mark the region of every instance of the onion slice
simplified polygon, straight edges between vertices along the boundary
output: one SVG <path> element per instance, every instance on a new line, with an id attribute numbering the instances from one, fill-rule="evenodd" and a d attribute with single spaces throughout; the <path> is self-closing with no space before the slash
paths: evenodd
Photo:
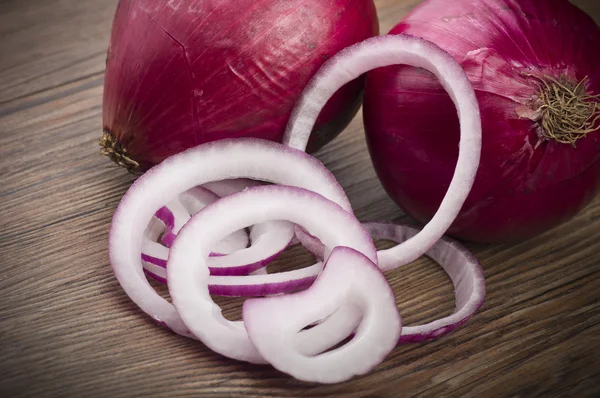
<path id="1" fill-rule="evenodd" d="M 216 181 L 206 183 L 202 185 L 202 187 L 212 192 L 218 196 L 223 197 L 231 195 L 244 190 L 248 188 L 263 185 L 261 182 L 250 179 L 235 179 Z"/>
<path id="2" fill-rule="evenodd" d="M 303 290 L 311 286 L 323 268 L 323 263 L 319 262 L 311 266 L 296 270 L 271 274 L 266 273 L 243 276 L 209 276 L 209 294 L 214 295 L 234 297 L 255 297 L 280 294 Z M 258 271 L 266 269 L 263 268 Z"/>
<path id="3" fill-rule="evenodd" d="M 392 65 L 405 64 L 426 69 L 434 74 L 451 97 L 457 109 L 460 122 L 460 139 L 458 159 L 454 175 L 447 192 L 437 212 L 428 224 L 420 232 L 394 251 L 395 261 L 406 264 L 417 259 L 439 239 L 443 236 L 458 214 L 472 187 L 479 164 L 481 145 L 481 121 L 478 103 L 471 83 L 460 65 L 446 52 L 434 44 L 416 37 L 401 34 L 375 37 L 346 48 L 327 61 L 311 80 L 299 100 L 288 123 L 283 142 L 293 148 L 305 150 L 311 131 L 322 108 L 335 92 L 348 82 L 373 69 Z M 306 237 L 300 232 L 297 237 L 302 240 Z"/>
<path id="4" fill-rule="evenodd" d="M 300 290 L 309 287 L 315 279 L 318 272 L 312 272 L 312 267 L 309 267 L 311 272 L 309 277 L 303 279 L 296 276 L 290 279 L 287 275 L 277 274 L 268 275 L 266 267 L 262 267 L 246 276 L 211 276 L 209 279 L 209 290 L 211 295 L 216 295 L 234 297 L 242 297 L 261 296 L 273 294 L 278 294 L 282 291 L 286 292 L 296 290 Z M 167 275 L 166 266 L 162 267 L 151 262 L 143 261 L 144 273 L 151 278 L 163 284 L 167 284 Z M 267 276 L 268 283 L 265 283 L 264 275 Z"/>
<path id="5" fill-rule="evenodd" d="M 183 193 L 178 196 L 180 202 L 187 211 L 189 216 L 197 213 L 210 204 L 220 199 L 220 197 L 209 190 L 200 186 L 197 186 Z M 211 256 L 216 257 L 223 257 L 227 255 L 247 248 L 249 243 L 249 236 L 245 230 L 241 229 L 229 235 L 218 242 L 212 250 Z"/>
<path id="6" fill-rule="evenodd" d="M 217 201 L 220 197 L 205 188 L 199 187 L 193 187 L 193 188 L 178 195 L 176 199 L 171 200 L 168 204 L 159 210 L 155 216 L 163 221 L 165 228 L 162 238 L 162 242 L 167 248 L 171 247 L 172 243 L 183 226 L 190 219 L 191 215 L 195 214 L 208 205 Z M 239 230 L 226 237 L 221 241 L 217 243 L 212 253 L 213 256 L 221 256 L 232 253 L 243 248 L 246 248 L 249 242 L 247 233 L 243 230 Z"/>
<path id="7" fill-rule="evenodd" d="M 449 238 L 443 237 L 425 254 L 440 265 L 450 278 L 454 286 L 455 296 L 455 310 L 453 314 L 423 325 L 413 326 L 404 326 L 399 343 L 418 342 L 439 338 L 464 325 L 477 311 L 484 303 L 486 288 L 483 269 L 478 261 L 471 252 L 459 243 Z M 418 229 L 400 225 L 376 223 L 369 223 L 364 225 L 374 239 L 390 240 L 396 242 L 403 242 L 418 234 Z M 386 250 L 378 251 L 379 266 L 384 271 L 395 269 L 402 264 L 394 263 L 396 256 L 394 252 L 400 246 L 396 246 Z"/>
<path id="8" fill-rule="evenodd" d="M 450 278 L 454 286 L 456 306 L 454 313 L 426 324 L 414 326 L 404 326 L 398 343 L 412 343 L 435 339 L 443 336 L 464 325 L 477 311 L 483 304 L 486 291 L 483 270 L 476 258 L 464 247 L 457 242 L 448 238 L 443 238 L 427 251 L 426 255 L 441 265 Z M 322 324 L 335 339 L 349 337 L 360 323 L 361 313 L 354 306 L 347 306 L 324 320 Z M 401 243 L 418 234 L 418 229 L 400 225 L 376 223 L 368 223 L 364 225 L 374 239 L 388 240 Z M 395 256 L 394 252 L 400 245 L 386 250 L 377 251 L 379 266 L 382 271 L 390 271 L 406 264 L 394 262 Z M 298 335 L 294 344 L 298 346 L 310 345 L 309 341 L 304 341 L 303 336 Z"/>
<path id="9" fill-rule="evenodd" d="M 177 311 L 192 333 L 214 351 L 231 358 L 256 363 L 265 363 L 264 359 L 249 340 L 243 322 L 230 322 L 223 317 L 219 308 L 212 300 L 208 287 L 210 274 L 206 263 L 210 247 L 221 237 L 243 227 L 271 220 L 285 220 L 301 225 L 320 239 L 331 250 L 337 246 L 346 246 L 361 252 L 371 261 L 376 261 L 376 250 L 368 233 L 356 218 L 335 203 L 313 192 L 298 188 L 279 186 L 264 186 L 249 189 L 216 202 L 194 216 L 182 229 L 171 250 L 167 270 L 169 292 Z M 323 346 L 327 332 L 313 331 L 312 347 Z M 329 341 L 331 345 L 338 343 Z"/>
<path id="10" fill-rule="evenodd" d="M 188 329 L 179 316 L 173 305 L 158 295 L 145 277 L 141 259 L 141 252 L 144 230 L 158 209 L 171 200 L 173 195 L 210 182 L 238 178 L 248 178 L 304 188 L 315 192 L 337 203 L 347 211 L 351 211 L 351 206 L 343 190 L 334 177 L 321 162 L 303 152 L 273 142 L 255 139 L 237 138 L 207 143 L 173 156 L 151 169 L 135 181 L 121 201 L 114 214 L 109 235 L 109 255 L 113 270 L 123 289 L 138 306 L 158 322 L 183 335 L 190 336 Z"/>
<path id="11" fill-rule="evenodd" d="M 212 275 L 246 275 L 258 269 L 265 267 L 281 254 L 288 247 L 294 236 L 294 225 L 288 222 L 282 221 L 270 221 L 262 224 L 255 225 L 251 227 L 250 237 L 251 245 L 248 247 L 229 254 L 224 256 L 217 256 L 208 258 L 208 265 Z"/>
<path id="12" fill-rule="evenodd" d="M 259 352 L 276 368 L 300 380 L 324 383 L 335 383 L 345 381 L 356 375 L 365 374 L 382 361 L 396 345 L 401 331 L 401 320 L 396 307 L 394 295 L 387 281 L 375 264 L 361 253 L 346 247 L 336 247 L 332 252 L 321 275 L 308 290 L 291 295 L 247 300 L 243 306 L 243 319 L 251 341 Z M 341 307 L 351 305 L 364 314 L 355 336 L 351 341 L 332 351 L 310 357 L 296 348 L 294 338 L 302 328 L 333 313 Z M 321 327 L 329 334 L 328 323 L 321 323 Z"/>
<path id="13" fill-rule="evenodd" d="M 251 246 L 247 248 L 248 242 L 248 236 L 244 230 L 236 231 L 216 244 L 208 262 L 212 275 L 246 275 L 269 264 L 285 250 L 294 236 L 294 228 L 292 224 L 280 221 L 272 221 L 261 225 L 252 226 L 250 236 Z M 198 212 L 208 205 L 221 198 L 207 188 L 195 187 L 177 196 L 178 198 L 159 210 L 155 216 L 163 221 L 163 228 L 159 231 L 153 223 L 153 234 L 145 239 L 143 247 L 142 257 L 146 274 L 160 282 L 165 281 L 166 273 L 155 266 L 166 268 L 168 253 L 168 249 L 183 225 L 189 220 L 190 216 Z M 210 187 L 220 187 L 219 192 L 224 192 L 228 195 L 251 186 L 258 186 L 259 184 L 250 180 L 240 180 L 235 184 L 230 185 L 220 184 L 211 184 Z M 166 247 L 156 242 L 162 232 Z"/>
<path id="14" fill-rule="evenodd" d="M 284 221 L 270 221 L 250 228 L 250 234 L 251 246 L 228 256 L 224 256 L 220 258 L 209 259 L 209 266 L 213 275 L 245 275 L 256 269 L 266 266 L 282 253 L 291 243 L 294 238 L 293 225 Z M 259 181 L 247 179 L 234 179 L 229 180 L 210 182 L 202 186 L 221 197 L 225 197 L 249 188 L 262 185 Z"/>

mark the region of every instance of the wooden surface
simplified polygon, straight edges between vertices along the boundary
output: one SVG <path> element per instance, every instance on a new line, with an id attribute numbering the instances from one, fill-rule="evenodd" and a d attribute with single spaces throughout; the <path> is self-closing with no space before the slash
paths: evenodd
<path id="1" fill-rule="evenodd" d="M 5 0 L 0 2 L 0 185 L 2 223 L 0 237 L 0 396 L 97 397 L 166 396 L 342 396 L 346 397 L 455 396 L 600 396 L 600 198 L 572 221 L 544 235 L 517 245 L 469 245 L 483 263 L 489 291 L 484 307 L 465 328 L 438 341 L 399 347 L 371 374 L 340 385 L 322 386 L 298 382 L 268 367 L 242 364 L 212 353 L 199 343 L 169 334 L 156 326 L 130 302 L 113 276 L 107 258 L 107 234 L 112 213 L 133 178 L 99 156 L 97 142 L 101 132 L 101 102 L 105 54 L 116 0 Z M 317 155 L 338 176 L 361 220 L 402 220 L 402 214 L 386 196 L 373 173 L 362 134 L 361 121 L 358 116 L 348 131 Z M 452 286 L 439 267 L 423 260 L 389 275 L 397 295 L 399 306 L 407 324 L 428 320 L 453 309 Z M 378 0 L 382 32 L 387 32 L 419 0 Z M 600 1 L 580 0 L 575 2 L 600 21 Z M 240 300 L 221 300 L 229 317 L 239 317 Z"/>

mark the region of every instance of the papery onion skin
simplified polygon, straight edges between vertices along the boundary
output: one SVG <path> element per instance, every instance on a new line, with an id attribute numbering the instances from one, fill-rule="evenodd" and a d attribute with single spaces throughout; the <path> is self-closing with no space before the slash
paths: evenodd
<path id="1" fill-rule="evenodd" d="M 181 0 L 176 2 L 160 0 L 120 0 L 117 9 L 107 59 L 103 108 L 103 123 L 105 134 L 101 142 L 104 153 L 128 169 L 145 170 L 169 156 L 199 144 L 224 138 L 251 137 L 280 141 L 293 106 L 305 85 L 326 59 L 348 46 L 379 33 L 378 21 L 373 0 L 251 0 L 214 2 L 207 0 Z M 315 128 L 311 142 L 313 150 L 333 139 L 347 125 L 359 108 L 364 79 L 358 79 L 339 90 L 323 111 Z"/>
<path id="2" fill-rule="evenodd" d="M 532 100 L 539 92 L 538 80 L 526 74 L 559 78 L 563 75 L 576 84 L 588 76 L 586 87 L 588 95 L 600 94 L 600 45 L 600 29 L 593 20 L 567 1 L 501 0 L 428 0 L 418 7 L 389 33 L 406 33 L 432 41 L 450 53 L 463 67 L 474 86 L 481 109 L 483 128 L 483 143 L 481 161 L 474 187 L 448 234 L 461 238 L 484 242 L 521 240 L 541 233 L 569 219 L 589 203 L 600 188 L 600 132 L 591 132 L 572 145 L 541 138 L 539 123 L 531 120 Z M 459 138 L 458 121 L 453 104 L 433 75 L 412 67 L 396 66 L 368 72 L 363 110 L 367 140 L 374 166 L 385 189 L 401 208 L 421 222 L 426 222 L 435 213 L 450 181 L 457 160 Z"/>

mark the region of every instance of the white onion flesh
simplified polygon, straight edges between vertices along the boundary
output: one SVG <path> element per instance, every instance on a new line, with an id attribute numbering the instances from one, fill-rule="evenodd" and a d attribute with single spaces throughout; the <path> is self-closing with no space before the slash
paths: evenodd
<path id="1" fill-rule="evenodd" d="M 426 255 L 439 264 L 447 274 L 454 285 L 455 299 L 455 311 L 451 315 L 440 318 L 426 324 L 413 326 L 404 326 L 398 343 L 412 343 L 439 338 L 455 330 L 463 325 L 474 315 L 484 302 L 485 294 L 485 281 L 482 267 L 474 256 L 465 248 L 457 242 L 447 238 L 443 238 L 427 251 Z M 362 316 L 359 310 L 350 305 L 325 319 L 322 324 L 332 336 L 343 339 L 351 335 L 358 325 Z M 398 243 L 402 243 L 418 233 L 418 229 L 406 226 L 380 223 L 368 223 L 364 225 L 374 240 L 388 240 Z M 394 261 L 394 252 L 398 246 L 377 252 L 379 267 L 382 271 L 390 271 L 405 265 Z M 301 335 L 296 337 L 295 346 L 309 345 Z"/>
<path id="2" fill-rule="evenodd" d="M 211 299 L 208 286 L 210 274 L 206 262 L 210 248 L 216 240 L 240 228 L 271 220 L 286 220 L 309 229 L 329 248 L 344 246 L 355 249 L 372 261 L 376 261 L 376 250 L 370 237 L 358 220 L 335 203 L 313 192 L 298 188 L 275 186 L 256 187 L 222 199 L 194 216 L 181 231 L 172 248 L 167 267 L 169 292 L 177 311 L 192 333 L 214 351 L 231 358 L 256 363 L 265 363 L 264 359 L 251 343 L 242 322 L 230 322 L 223 317 L 218 306 Z M 309 330 L 315 337 L 315 348 L 323 338 L 316 327 Z M 339 342 L 333 341 L 331 346 Z"/>
<path id="3" fill-rule="evenodd" d="M 350 204 L 343 190 L 328 170 L 316 159 L 304 153 L 276 143 L 261 140 L 240 138 L 212 142 L 186 151 L 171 157 L 148 171 L 135 182 L 122 199 L 114 215 L 109 236 L 109 255 L 114 272 L 123 289 L 138 306 L 158 322 L 167 326 L 177 333 L 190 336 L 188 329 L 182 321 L 173 305 L 156 293 L 145 277 L 141 257 L 141 250 L 144 237 L 144 230 L 158 209 L 171 200 L 174 194 L 184 192 L 196 186 L 210 182 L 238 178 L 248 178 L 310 189 L 339 204 L 346 210 L 351 210 Z M 236 158 L 236 162 L 229 161 Z"/>
<path id="4" fill-rule="evenodd" d="M 354 249 L 338 246 L 332 252 L 321 275 L 307 291 L 289 295 L 247 300 L 243 307 L 243 319 L 251 341 L 259 352 L 276 368 L 300 380 L 324 383 L 336 383 L 366 373 L 381 362 L 396 345 L 401 331 L 401 320 L 397 310 L 393 293 L 385 277 L 372 261 Z M 331 314 L 348 304 L 362 314 L 355 336 L 351 341 L 331 351 L 311 356 L 299 350 L 294 343 L 294 339 L 302 328 Z M 302 333 L 306 333 L 316 328 L 323 328 L 327 336 L 332 337 L 326 321 Z"/>
<path id="5" fill-rule="evenodd" d="M 428 224 L 419 233 L 394 250 L 394 261 L 406 264 L 415 260 L 425 253 L 435 242 L 443 236 L 458 214 L 472 187 L 479 164 L 481 148 L 481 120 L 478 103 L 472 86 L 462 67 L 447 53 L 434 44 L 419 38 L 401 34 L 374 37 L 344 49 L 329 60 L 324 65 L 311 80 L 298 102 L 289 121 L 283 143 L 294 148 L 305 150 L 312 129 L 321 110 L 332 95 L 346 83 L 373 69 L 386 66 L 404 64 L 426 69 L 435 75 L 452 99 L 457 109 L 460 125 L 460 135 L 459 154 L 455 172 L 447 192 L 437 212 Z M 302 240 L 303 236 L 301 232 L 297 237 Z"/>

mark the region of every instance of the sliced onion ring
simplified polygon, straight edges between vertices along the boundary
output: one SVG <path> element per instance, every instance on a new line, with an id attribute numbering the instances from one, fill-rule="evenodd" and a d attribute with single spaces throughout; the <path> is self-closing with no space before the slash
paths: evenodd
<path id="1" fill-rule="evenodd" d="M 180 194 L 177 199 L 172 200 L 156 212 L 154 217 L 149 225 L 143 247 L 143 256 L 150 262 L 163 267 L 166 266 L 166 260 L 168 256 L 168 250 L 180 229 L 189 219 L 192 214 L 194 214 L 207 205 L 219 199 L 220 198 L 211 192 L 200 187 L 195 187 L 187 192 Z M 215 248 L 211 256 L 222 256 L 244 248 L 248 245 L 248 234 L 243 230 L 235 232 L 218 243 Z M 158 243 L 160 235 L 163 244 Z"/>
<path id="2" fill-rule="evenodd" d="M 257 269 L 247 276 L 211 276 L 209 280 L 217 285 L 209 285 L 209 290 L 211 295 L 215 295 L 235 297 L 264 296 L 263 295 L 279 294 L 280 290 L 290 291 L 288 286 L 285 290 L 279 285 L 283 284 L 295 286 L 294 290 L 300 290 L 309 287 L 317 276 L 313 276 L 305 279 L 296 278 L 289 281 L 285 280 L 285 276 L 282 277 L 277 274 L 272 275 L 280 277 L 273 280 L 269 279 L 269 283 L 265 284 L 260 282 L 264 281 L 261 276 L 268 275 L 266 267 Z M 151 278 L 163 284 L 167 284 L 167 274 L 166 267 L 159 266 L 151 262 L 143 261 L 144 273 Z M 276 283 L 277 279 L 282 282 Z M 243 280 L 248 279 L 249 281 Z"/>
<path id="3" fill-rule="evenodd" d="M 319 262 L 308 267 L 296 270 L 269 274 L 265 273 L 260 275 L 254 274 L 246 276 L 209 276 L 209 290 L 210 294 L 214 295 L 236 297 L 255 297 L 280 294 L 303 290 L 311 286 L 314 281 L 320 273 L 323 267 L 323 263 Z"/>
<path id="4" fill-rule="evenodd" d="M 351 211 L 351 206 L 343 190 L 330 172 L 316 159 L 300 151 L 272 142 L 257 139 L 237 138 L 208 143 L 172 156 L 137 179 L 124 196 L 114 214 L 109 235 L 109 255 L 113 270 L 123 289 L 136 304 L 158 322 L 183 335 L 191 336 L 172 304 L 159 296 L 145 278 L 141 258 L 141 250 L 145 227 L 149 224 L 155 212 L 171 199 L 174 193 L 179 193 L 209 182 L 235 178 L 248 178 L 304 188 L 311 190 L 337 203 L 347 211 Z"/>
<path id="5" fill-rule="evenodd" d="M 427 251 L 426 255 L 441 265 L 453 282 L 456 293 L 456 310 L 454 314 L 423 326 L 406 326 L 403 330 L 401 342 L 425 340 L 441 336 L 462 325 L 475 313 L 482 304 L 485 296 L 485 282 L 482 269 L 476 258 L 465 248 L 457 242 L 447 238 L 443 238 Z M 318 263 L 309 267 L 294 271 L 258 276 L 223 277 L 213 276 L 209 277 L 209 290 L 211 294 L 227 296 L 258 296 L 288 293 L 309 287 L 321 272 L 322 264 Z M 400 244 L 418 233 L 418 229 L 402 225 L 375 223 L 363 224 L 371 234 L 372 238 L 394 241 Z M 383 271 L 389 271 L 407 265 L 395 260 L 395 250 L 402 246 L 397 246 L 377 252 L 379 268 Z M 347 328 L 339 332 L 341 338 L 347 337 L 358 325 L 361 316 L 355 312 L 348 314 L 333 314 L 332 318 L 338 317 L 348 324 Z M 323 253 L 323 244 L 318 247 L 312 247 L 315 251 Z M 340 312 L 351 311 L 345 307 Z M 436 326 L 445 330 L 437 331 Z M 298 336 L 300 346 L 302 337 Z"/>
<path id="6" fill-rule="evenodd" d="M 178 195 L 180 202 L 187 211 L 189 216 L 195 214 L 208 205 L 220 199 L 220 197 L 209 190 L 200 186 L 198 186 Z M 248 247 L 249 241 L 249 237 L 246 230 L 242 229 L 234 232 L 221 240 L 212 249 L 211 256 L 216 257 L 224 257 L 229 254 L 242 250 Z"/>
<path id="7" fill-rule="evenodd" d="M 453 314 L 423 325 L 407 326 L 403 328 L 399 343 L 419 342 L 439 338 L 464 325 L 478 310 L 484 302 L 486 288 L 482 267 L 474 256 L 459 243 L 448 238 L 443 238 L 427 251 L 426 255 L 439 264 L 449 276 L 454 286 L 456 306 Z M 211 277 L 209 283 L 228 283 L 224 286 L 208 286 L 212 294 L 255 296 L 282 293 L 286 293 L 310 286 L 321 270 L 317 264 L 303 269 L 303 277 L 281 273 L 258 277 L 243 277 L 227 278 Z M 328 332 L 333 340 L 341 340 L 349 336 L 356 328 L 360 322 L 361 312 L 348 306 L 341 309 L 326 320 Z M 389 240 L 400 244 L 418 233 L 418 229 L 402 225 L 375 223 L 363 224 L 374 239 Z M 379 266 L 382 271 L 389 271 L 405 265 L 394 261 L 394 251 L 399 245 L 391 248 L 377 252 Z M 312 341 L 305 341 L 304 335 L 298 334 L 295 342 L 297 347 L 311 346 Z M 330 326 L 334 324 L 342 325 L 346 327 Z"/>
<path id="8" fill-rule="evenodd" d="M 282 221 L 269 221 L 269 222 L 258 224 L 251 227 L 250 237 L 251 245 L 248 247 L 229 254 L 224 256 L 211 257 L 207 260 L 212 275 L 246 275 L 258 269 L 265 267 L 281 254 L 288 247 L 294 236 L 294 225 L 288 222 Z"/>
<path id="9" fill-rule="evenodd" d="M 405 64 L 426 69 L 435 75 L 452 99 L 457 109 L 460 122 L 460 139 L 458 159 L 454 175 L 447 192 L 437 212 L 428 224 L 416 235 L 394 251 L 395 261 L 405 264 L 414 261 L 427 251 L 436 241 L 442 237 L 455 219 L 470 191 L 478 168 L 481 148 L 481 121 L 478 103 L 472 86 L 462 67 L 446 52 L 432 43 L 416 37 L 401 34 L 375 37 L 346 48 L 328 60 L 311 80 L 303 93 L 292 114 L 283 140 L 284 144 L 298 149 L 305 150 L 312 129 L 321 110 L 332 95 L 346 83 L 373 69 L 398 64 Z M 307 239 L 301 231 L 295 235 L 301 240 Z"/>
<path id="10" fill-rule="evenodd" d="M 169 249 L 180 230 L 190 218 L 194 214 L 213 202 L 217 201 L 220 197 L 205 188 L 199 187 L 194 187 L 189 190 L 180 194 L 157 212 L 155 216 L 163 221 L 165 228 L 162 238 L 164 245 Z M 211 254 L 213 256 L 223 256 L 235 252 L 248 246 L 248 236 L 244 229 L 233 233 L 217 243 Z"/>
<path id="11" fill-rule="evenodd" d="M 294 226 L 290 223 L 279 221 L 273 221 L 259 225 L 252 226 L 250 236 L 251 246 L 247 248 L 248 236 L 244 230 L 237 231 L 217 243 L 208 262 L 212 275 L 247 275 L 258 269 L 265 267 L 282 253 L 287 247 L 294 236 Z M 145 271 L 147 275 L 160 282 L 166 281 L 166 273 L 155 266 L 166 268 L 168 253 L 168 248 L 156 242 L 159 234 L 164 231 L 163 242 L 170 246 L 181 228 L 189 219 L 193 215 L 209 204 L 213 203 L 220 198 L 210 190 L 202 187 L 195 187 L 181 194 L 177 200 L 172 200 L 169 204 L 158 211 L 154 218 L 160 217 L 164 225 L 162 231 L 158 231 L 153 224 L 153 237 L 147 236 L 143 244 L 142 256 Z M 239 180 L 234 184 L 230 185 L 218 184 L 209 184 L 212 188 L 219 187 L 219 192 L 227 192 L 227 195 L 249 186 L 258 186 L 258 183 L 250 180 Z"/>
<path id="12" fill-rule="evenodd" d="M 486 290 L 483 269 L 475 257 L 465 248 L 457 242 L 448 238 L 443 238 L 427 251 L 426 255 L 441 265 L 451 279 L 454 286 L 456 301 L 456 307 L 454 313 L 426 324 L 414 326 L 404 326 L 398 344 L 418 342 L 435 339 L 445 335 L 462 326 L 472 317 L 483 304 Z M 360 323 L 361 313 L 351 306 L 342 309 L 323 321 L 322 325 L 331 333 L 333 339 L 347 338 L 352 333 Z M 368 223 L 364 225 L 374 239 L 388 240 L 400 243 L 405 241 L 418 233 L 418 229 L 400 225 L 376 223 Z M 394 252 L 399 246 L 390 249 L 378 251 L 379 267 L 384 271 L 389 271 L 405 264 L 394 263 Z M 301 347 L 311 343 L 303 341 L 303 336 L 299 335 L 293 345 Z"/>
<path id="13" fill-rule="evenodd" d="M 394 295 L 385 277 L 373 262 L 357 251 L 346 247 L 336 247 L 332 252 L 321 275 L 308 290 L 291 295 L 247 300 L 243 306 L 243 319 L 249 338 L 259 352 L 276 368 L 300 380 L 324 383 L 335 383 L 347 380 L 356 375 L 365 374 L 382 361 L 396 345 L 401 331 L 401 320 L 397 310 Z M 309 356 L 299 350 L 292 342 L 302 328 L 333 313 L 342 307 L 350 305 L 364 315 L 353 339 L 344 345 L 324 354 Z M 319 327 L 327 327 L 325 321 Z"/>
<path id="14" fill-rule="evenodd" d="M 483 270 L 478 260 L 463 246 L 454 240 L 444 237 L 437 242 L 434 246 L 427 251 L 426 255 L 441 265 L 450 278 L 454 286 L 456 307 L 454 313 L 449 316 L 441 318 L 427 324 L 415 326 L 407 326 L 403 328 L 399 343 L 418 342 L 439 338 L 464 325 L 477 311 L 484 303 L 486 288 Z M 418 229 L 392 224 L 370 223 L 364 225 L 373 238 L 401 242 L 418 234 Z M 397 268 L 394 264 L 396 256 L 394 252 L 398 246 L 378 252 L 379 266 L 384 271 Z"/>
<path id="15" fill-rule="evenodd" d="M 208 249 L 217 239 L 243 227 L 271 220 L 286 220 L 303 226 L 313 233 L 331 249 L 337 246 L 346 246 L 361 252 L 371 261 L 376 260 L 376 250 L 368 233 L 356 218 L 333 202 L 313 192 L 298 188 L 279 186 L 256 187 L 222 199 L 195 215 L 182 229 L 171 250 L 167 268 L 169 292 L 177 311 L 193 334 L 214 351 L 231 358 L 256 363 L 264 363 L 264 359 L 250 342 L 242 322 L 230 322 L 222 316 L 219 308 L 212 300 L 209 293 L 209 271 L 205 260 L 208 256 Z M 328 340 L 327 333 L 321 327 L 309 329 L 314 336 L 311 347 L 316 348 L 323 345 L 324 340 Z M 328 344 L 335 345 L 339 341 L 328 341 Z M 189 260 L 198 258 L 197 262 Z"/>
<path id="16" fill-rule="evenodd" d="M 294 238 L 293 228 L 291 224 L 284 221 L 270 221 L 265 223 L 250 227 L 250 234 L 251 246 L 245 250 L 236 253 L 222 258 L 209 259 L 209 266 L 213 275 L 244 275 L 255 269 L 266 266 L 282 253 L 291 243 Z M 204 184 L 203 187 L 222 197 L 228 196 L 251 187 L 264 185 L 257 181 L 248 179 L 234 179 L 230 180 L 217 181 Z M 218 268 L 224 268 L 220 273 Z M 236 267 L 231 265 L 236 263 Z"/>
<path id="17" fill-rule="evenodd" d="M 209 182 L 202 185 L 202 187 L 212 192 L 218 196 L 223 197 L 231 195 L 244 190 L 248 188 L 257 186 L 264 185 L 263 183 L 250 179 L 245 179 L 241 178 L 239 179 L 233 179 L 217 181 Z"/>

